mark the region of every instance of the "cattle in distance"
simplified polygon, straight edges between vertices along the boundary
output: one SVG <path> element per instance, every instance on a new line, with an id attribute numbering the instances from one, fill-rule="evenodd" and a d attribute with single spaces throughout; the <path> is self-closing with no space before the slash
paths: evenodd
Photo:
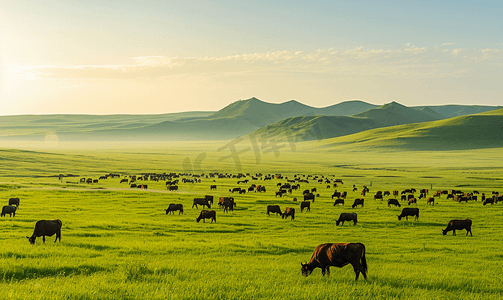
<path id="1" fill-rule="evenodd" d="M 16 197 L 17 198 L 10 198 L 9 200 L 9 204 L 7 205 L 12 205 L 19 206 L 20 202 L 20 199 Z"/>
<path id="2" fill-rule="evenodd" d="M 284 219 L 289 217 L 287 216 L 290 216 L 292 221 L 293 219 L 294 221 L 295 215 L 295 209 L 293 208 L 286 207 L 286 208 L 283 214 L 282 213 L 282 218 Z"/>
<path id="3" fill-rule="evenodd" d="M 279 205 L 268 205 L 267 208 L 267 215 L 270 215 L 270 213 L 276 213 L 278 215 L 282 215 L 282 212 Z"/>
<path id="4" fill-rule="evenodd" d="M 353 202 L 352 208 L 356 208 L 358 206 L 356 205 L 361 205 L 362 208 L 364 205 L 364 199 L 362 198 L 357 198 L 356 200 L 355 198 L 354 204 Z"/>
<path id="5" fill-rule="evenodd" d="M 216 212 L 212 210 L 202 210 L 199 216 L 199 217 L 196 218 L 196 220 L 199 224 L 199 222 L 202 218 L 203 222 L 204 223 L 205 223 L 205 219 L 211 219 L 211 222 L 212 224 L 214 220 L 216 224 Z"/>
<path id="6" fill-rule="evenodd" d="M 309 276 L 315 268 L 321 268 L 323 277 L 325 274 L 330 275 L 329 267 L 333 266 L 341 268 L 349 264 L 353 266 L 356 276 L 356 281 L 361 273 L 367 281 L 367 264 L 365 254 L 365 246 L 361 243 L 327 243 L 317 246 L 310 261 L 305 264 L 301 263 L 301 267 L 302 275 Z"/>
<path id="7" fill-rule="evenodd" d="M 175 213 L 175 211 L 179 211 L 179 215 L 183 213 L 183 205 L 181 204 L 175 204 L 173 203 L 169 205 L 168 209 L 165 210 L 167 215 L 168 214 Z"/>
<path id="8" fill-rule="evenodd" d="M 456 235 L 455 230 L 461 230 L 466 229 L 466 234 L 467 236 L 469 232 L 472 237 L 472 233 L 471 229 L 472 221 L 469 219 L 460 219 L 456 220 L 450 220 L 446 228 L 442 230 L 443 235 L 444 235 L 448 234 L 446 233 L 452 230 L 454 236 Z"/>
<path id="9" fill-rule="evenodd" d="M 333 206 L 337 206 L 336 205 L 340 204 L 344 205 L 344 199 L 336 199 Z"/>
<path id="10" fill-rule="evenodd" d="M 301 207 L 301 211 L 302 213 L 305 208 L 307 210 L 305 211 L 310 211 L 310 203 L 312 202 L 308 201 L 302 201 L 300 207 Z"/>
<path id="11" fill-rule="evenodd" d="M 392 206 L 390 205 L 394 205 L 400 207 L 401 207 L 401 206 L 398 200 L 396 199 L 388 199 L 388 207 Z"/>
<path id="12" fill-rule="evenodd" d="M 207 206 L 209 210 L 211 208 L 210 205 L 209 201 L 205 198 L 194 198 L 192 208 L 196 207 L 197 210 L 198 206 L 198 205 Z"/>
<path id="13" fill-rule="evenodd" d="M 355 213 L 341 213 L 339 218 L 336 222 L 336 226 L 339 226 L 339 224 L 343 225 L 345 221 L 353 221 L 353 226 L 355 226 L 357 222 L 357 214 Z"/>
<path id="14" fill-rule="evenodd" d="M 43 241 L 45 244 L 45 236 L 52 236 L 56 233 L 56 238 L 54 242 L 55 242 L 59 239 L 60 243 L 61 241 L 61 231 L 62 223 L 60 220 L 56 219 L 54 220 L 40 220 L 36 222 L 34 231 L 31 237 L 27 237 L 30 243 L 30 244 L 34 245 L 35 243 L 36 238 L 41 236 L 43 237 Z"/>

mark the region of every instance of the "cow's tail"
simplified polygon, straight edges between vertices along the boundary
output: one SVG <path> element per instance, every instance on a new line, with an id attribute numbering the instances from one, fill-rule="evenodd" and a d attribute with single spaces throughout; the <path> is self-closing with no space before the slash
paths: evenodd
<path id="1" fill-rule="evenodd" d="M 365 255 L 365 247 L 361 242 L 360 244 L 362 247 L 362 251 L 361 264 L 363 267 L 365 271 L 366 274 L 368 272 L 368 268 Z"/>

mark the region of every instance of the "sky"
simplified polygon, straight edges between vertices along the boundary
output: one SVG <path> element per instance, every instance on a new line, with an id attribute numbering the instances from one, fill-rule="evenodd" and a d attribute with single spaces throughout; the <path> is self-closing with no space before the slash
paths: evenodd
<path id="1" fill-rule="evenodd" d="M 0 115 L 25 114 L 156 114 L 189 111 L 216 111 L 237 100 L 255 97 L 266 102 L 277 103 L 293 100 L 315 107 L 323 107 L 349 100 L 359 99 L 374 104 L 383 104 L 395 101 L 408 106 L 456 104 L 481 105 L 503 105 L 503 1 L 318 1 L 241 1 L 165 0 L 161 1 L 27 0 L 0 0 Z"/>

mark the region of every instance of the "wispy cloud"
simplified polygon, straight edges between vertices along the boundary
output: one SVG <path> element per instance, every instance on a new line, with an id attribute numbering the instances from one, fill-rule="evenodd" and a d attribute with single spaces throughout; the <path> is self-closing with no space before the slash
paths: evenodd
<path id="1" fill-rule="evenodd" d="M 175 76 L 228 76 L 274 74 L 282 75 L 286 74 L 313 73 L 330 75 L 357 76 L 365 76 L 370 75 L 394 77 L 408 76 L 413 77 L 432 77 L 467 76 L 479 72 L 481 66 L 491 69 L 500 68 L 503 64 L 503 56 L 500 49 L 464 49 L 420 48 L 406 44 L 405 48 L 397 50 L 371 49 L 364 49 L 360 47 L 348 50 L 321 49 L 314 52 L 294 51 L 282 51 L 263 53 L 244 54 L 220 57 L 176 57 L 154 56 L 132 58 L 132 63 L 127 65 L 42 66 L 36 66 L 14 67 L 7 71 L 7 75 L 22 76 L 34 79 L 156 79 Z M 443 43 L 450 45 L 455 43 Z"/>
<path id="2" fill-rule="evenodd" d="M 445 46 L 455 45 L 457 44 L 450 42 L 452 43 L 443 43 L 440 45 Z"/>

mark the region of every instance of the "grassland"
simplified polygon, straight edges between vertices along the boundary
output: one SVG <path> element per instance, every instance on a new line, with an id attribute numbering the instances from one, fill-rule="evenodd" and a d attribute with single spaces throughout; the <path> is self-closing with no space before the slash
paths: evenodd
<path id="1" fill-rule="evenodd" d="M 489 194 L 494 190 L 503 191 L 503 149 L 451 151 L 390 151 L 386 149 L 328 147 L 322 142 L 260 145 L 259 151 L 246 140 L 240 140 L 235 149 L 241 152 L 238 165 L 225 143 L 210 142 L 137 144 L 133 143 L 95 144 L 32 143 L 23 145 L 3 144 L 0 150 L 0 200 L 18 196 L 22 201 L 15 218 L 0 218 L 0 289 L 5 299 L 337 299 L 341 298 L 384 299 L 501 299 L 503 258 L 501 252 L 503 205 L 483 206 L 481 202 L 456 203 L 442 196 L 433 207 L 419 200 L 420 216 L 418 221 L 398 221 L 396 216 L 401 210 L 366 196 L 365 207 L 353 209 L 349 205 L 360 193 L 352 191 L 352 186 L 369 186 L 372 196 L 376 191 L 412 188 L 477 190 Z M 181 183 L 179 192 L 167 192 L 164 182 L 146 182 L 148 190 L 132 189 L 115 179 L 105 179 L 94 185 L 78 184 L 79 178 L 97 178 L 110 172 L 134 175 L 145 172 L 228 173 L 280 173 L 291 178 L 295 174 L 316 174 L 344 180 L 337 190 L 349 192 L 345 207 L 334 207 L 331 195 L 334 189 L 314 181 L 301 184 L 301 190 L 316 187 L 320 195 L 312 205 L 311 212 L 297 213 L 294 221 L 266 215 L 266 206 L 270 204 L 300 208 L 292 197 L 302 198 L 299 191 L 281 198 L 275 198 L 276 183 L 286 180 L 253 181 L 249 183 L 265 184 L 267 192 L 235 195 L 237 207 L 227 215 L 217 208 L 217 223 L 195 223 L 201 209 L 191 208 L 193 198 L 203 195 L 230 196 L 229 188 L 238 186 L 237 179 L 221 179 L 203 178 L 201 184 Z M 316 245 L 327 242 L 363 242 L 366 247 L 370 279 L 355 282 L 352 267 L 332 268 L 330 277 L 322 277 L 319 268 L 306 278 L 300 275 L 300 262 L 308 262 Z M 49 237 L 44 245 L 40 239 L 32 247 L 25 237 L 31 235 L 36 220 L 55 218 L 63 220 L 62 243 L 53 243 L 55 237 Z M 473 238 L 462 231 L 456 236 L 440 234 L 450 219 L 468 218 L 473 220 Z M 358 212 L 358 225 L 335 226 L 335 221 L 341 212 Z M 183 203 L 185 214 L 165 215 L 169 203 Z M 217 191 L 209 191 L 210 183 L 218 186 Z M 79 176 L 59 179 L 58 174 Z"/>

